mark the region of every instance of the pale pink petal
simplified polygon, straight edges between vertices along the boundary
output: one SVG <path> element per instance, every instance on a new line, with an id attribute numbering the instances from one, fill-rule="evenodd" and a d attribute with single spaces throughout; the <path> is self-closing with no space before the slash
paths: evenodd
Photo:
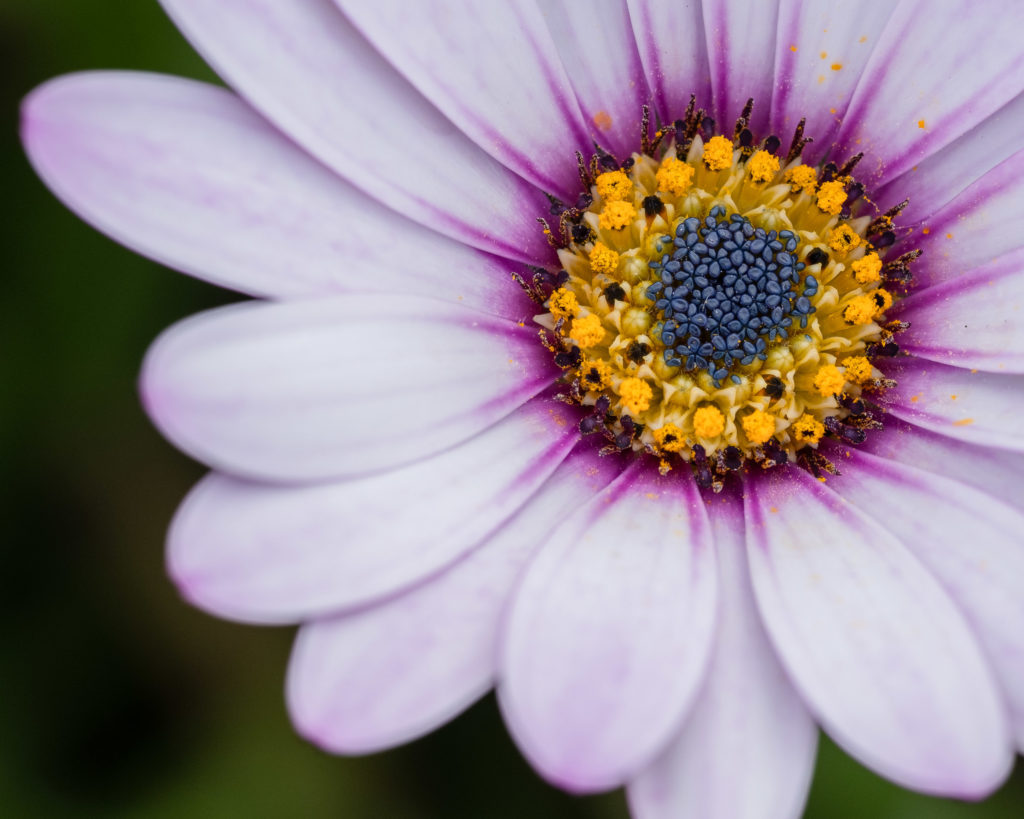
<path id="1" fill-rule="evenodd" d="M 806 134 L 814 141 L 804 149 L 805 162 L 817 163 L 825 156 L 841 124 L 853 91 L 895 7 L 893 0 L 864 0 L 860 2 L 837 3 L 832 0 L 780 0 L 775 61 L 775 83 L 771 106 L 770 129 L 783 140 L 785 146 L 802 118 L 806 118 Z"/>
<path id="2" fill-rule="evenodd" d="M 549 385 L 559 372 L 531 328 L 444 302 L 411 296 L 352 295 L 314 301 L 235 305 L 190 318 L 167 331 L 150 349 L 140 385 L 147 411 L 164 434 L 187 453 L 216 468 L 245 477 L 287 481 L 356 476 L 408 462 L 453 445 L 483 430 Z"/>
<path id="3" fill-rule="evenodd" d="M 1001 163 L 964 190 L 920 225 L 923 231 L 914 234 L 908 245 L 922 249 L 923 257 L 914 264 L 914 280 L 917 287 L 926 287 L 959 278 L 964 272 L 985 264 L 1024 246 L 1024 240 L 1018 226 L 1024 222 L 1024 150 L 1020 150 Z"/>
<path id="4" fill-rule="evenodd" d="M 540 188 L 574 202 L 580 191 L 574 151 L 592 152 L 591 141 L 556 46 L 533 0 L 509 0 L 481 5 L 470 0 L 423 0 L 413 3 L 402 0 L 334 0 L 357 27 L 400 72 L 486 152 Z"/>
<path id="5" fill-rule="evenodd" d="M 990 792 L 1004 779 L 1013 761 L 1006 710 L 994 678 L 969 627 L 939 584 L 891 534 L 800 468 L 789 469 L 747 481 L 747 537 L 752 579 L 758 605 L 768 632 L 796 686 L 825 729 L 850 755 L 900 785 L 933 794 L 975 799 Z"/>
<path id="6" fill-rule="evenodd" d="M 213 67 L 265 116 L 310 153 L 371 196 L 434 229 L 479 248 L 520 261 L 550 260 L 550 251 L 534 220 L 549 207 L 540 192 L 479 149 L 400 75 L 364 39 L 329 0 L 161 0 L 172 19 Z"/>
<path id="7" fill-rule="evenodd" d="M 908 424 L 890 416 L 882 429 L 872 430 L 864 443 L 859 446 L 861 450 L 929 471 L 936 474 L 948 476 L 974 487 L 1017 508 L 1024 508 L 1024 455 L 995 448 L 973 445 Z"/>
<path id="8" fill-rule="evenodd" d="M 409 466 L 352 481 L 296 487 L 249 483 L 214 473 L 197 486 L 179 509 L 169 536 L 168 566 L 183 595 L 197 606 L 227 618 L 266 623 L 293 622 L 357 607 L 381 599 L 448 565 L 487 538 L 524 505 L 555 470 L 579 438 L 566 408 L 543 398 L 527 405 L 495 426 L 455 448 Z"/>
<path id="9" fill-rule="evenodd" d="M 1022 247 L 957 278 L 912 294 L 898 303 L 888 316 L 909 322 L 909 328 L 898 336 L 899 347 L 913 355 L 959 367 L 1018 374 L 1024 374 L 1024 251 Z"/>
<path id="10" fill-rule="evenodd" d="M 994 114 L 983 120 L 972 129 L 874 193 L 871 197 L 883 211 L 909 198 L 909 204 L 900 216 L 899 224 L 921 226 L 933 214 L 972 183 L 1020 149 L 1021 145 L 1020 124 L 1024 115 L 1024 94 L 1020 94 Z"/>
<path id="11" fill-rule="evenodd" d="M 637 49 L 625 0 L 593 0 L 583 5 L 573 0 L 544 0 L 538 3 L 539 12 L 548 26 L 592 138 L 621 159 L 640 149 L 642 105 L 651 102 L 646 77 Z"/>
<path id="12" fill-rule="evenodd" d="M 711 89 L 701 3 L 697 0 L 627 0 L 633 30 L 640 56 L 658 113 L 663 123 L 670 123 L 684 116 L 691 94 L 696 95 L 698 107 L 711 108 Z"/>
<path id="13" fill-rule="evenodd" d="M 635 819 L 794 819 L 801 814 L 813 772 L 818 733 L 815 724 L 779 664 L 756 611 L 744 551 L 742 499 L 730 496 L 728 504 L 711 503 L 710 512 L 720 580 L 719 622 L 707 678 L 679 737 L 628 787 L 629 802 Z"/>
<path id="14" fill-rule="evenodd" d="M 950 479 L 856 451 L 841 462 L 842 475 L 829 485 L 890 531 L 937 577 L 971 624 L 1000 682 L 1009 705 L 1018 746 L 1024 749 L 1024 543 L 1024 515 L 985 494 Z"/>
<path id="15" fill-rule="evenodd" d="M 949 0 L 939 3 L 929 0 L 905 0 L 897 6 L 876 47 L 849 104 L 837 140 L 842 147 L 836 159 L 862 151 L 867 155 L 857 170 L 863 180 L 877 187 L 903 174 L 974 127 L 1024 90 L 1024 51 L 1020 48 L 1019 31 L 1024 22 L 1024 6 L 1015 0 Z"/>
<path id="16" fill-rule="evenodd" d="M 552 529 L 565 517 L 566 510 L 580 506 L 611 481 L 618 469 L 616 460 L 598 457 L 592 447 L 573 453 L 527 504 L 490 539 L 447 570 L 411 590 L 369 608 L 308 624 L 300 630 L 289 670 L 288 687 L 289 710 L 300 733 L 324 748 L 341 753 L 365 753 L 406 742 L 432 730 L 455 716 L 494 684 L 497 640 L 500 616 L 512 587 L 529 557 Z"/>
<path id="17" fill-rule="evenodd" d="M 779 0 L 759 0 L 755 4 L 733 0 L 703 0 L 702 5 L 712 97 L 711 115 L 716 119 L 718 132 L 731 136 L 733 125 L 749 98 L 755 99 L 749 126 L 755 135 L 764 136 L 767 130 L 773 89 Z"/>
<path id="18" fill-rule="evenodd" d="M 512 734 L 529 760 L 550 781 L 573 792 L 599 791 L 619 786 L 649 763 L 673 736 L 692 702 L 707 665 L 714 629 L 716 598 L 715 564 L 706 511 L 692 482 L 658 478 L 650 463 L 631 469 L 575 513 L 549 539 L 528 568 L 509 608 L 500 660 L 499 701 Z"/>
<path id="19" fill-rule="evenodd" d="M 125 72 L 99 72 L 61 77 L 36 90 L 24 104 L 22 134 L 35 169 L 66 204 L 92 224 L 138 252 L 197 277 L 255 295 L 290 297 L 336 292 L 406 292 L 437 296 L 511 318 L 521 318 L 525 308 L 510 281 L 507 263 L 405 219 L 348 185 L 296 147 L 237 97 L 220 88 L 173 77 Z"/>
<path id="20" fill-rule="evenodd" d="M 1021 397 L 1024 380 L 1019 376 L 967 370 L 914 358 L 900 358 L 889 361 L 875 361 L 884 374 L 897 380 L 898 385 L 873 399 L 888 412 L 913 424 L 971 443 L 1017 451 L 1024 451 L 1024 426 L 1021 422 Z"/>

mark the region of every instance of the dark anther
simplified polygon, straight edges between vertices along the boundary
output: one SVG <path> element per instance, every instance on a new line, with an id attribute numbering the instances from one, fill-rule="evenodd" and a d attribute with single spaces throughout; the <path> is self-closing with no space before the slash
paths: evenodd
<path id="1" fill-rule="evenodd" d="M 806 118 L 802 118 L 796 127 L 793 139 L 791 143 L 785 164 L 789 164 L 799 158 L 805 146 L 813 140 L 805 139 L 803 135 L 806 123 Z"/>
<path id="2" fill-rule="evenodd" d="M 621 165 L 622 170 L 627 172 L 632 169 L 635 163 L 635 159 L 631 156 L 623 161 Z"/>
<path id="3" fill-rule="evenodd" d="M 701 127 L 703 130 L 703 134 L 709 139 L 715 135 L 715 121 L 712 117 L 702 117 Z"/>
<path id="4" fill-rule="evenodd" d="M 620 450 L 626 450 L 631 446 L 632 436 L 624 432 L 616 436 L 614 440 L 614 445 Z"/>
<path id="5" fill-rule="evenodd" d="M 624 288 L 618 283 L 614 283 L 604 288 L 603 293 L 609 304 L 613 304 L 616 301 L 624 301 L 626 294 Z"/>
<path id="6" fill-rule="evenodd" d="M 764 150 L 773 155 L 776 153 L 781 145 L 781 141 L 779 137 L 775 135 L 771 135 L 764 141 Z"/>
<path id="7" fill-rule="evenodd" d="M 650 106 L 645 103 L 642 107 L 641 138 L 641 152 L 645 155 L 651 156 L 653 149 L 650 136 Z"/>
<path id="8" fill-rule="evenodd" d="M 864 190 L 864 185 L 858 182 L 854 182 L 846 187 L 847 199 L 844 205 L 848 207 L 858 201 L 863 196 Z"/>
<path id="9" fill-rule="evenodd" d="M 788 463 L 788 455 L 775 438 L 770 438 L 762 447 L 766 456 L 777 465 Z"/>
<path id="10" fill-rule="evenodd" d="M 574 345 L 570 350 L 557 353 L 554 358 L 556 365 L 564 369 L 577 368 L 582 361 L 582 355 L 580 349 Z"/>
<path id="11" fill-rule="evenodd" d="M 643 199 L 642 205 L 646 216 L 653 217 L 663 212 L 664 210 L 664 204 L 660 198 L 656 195 L 649 195 Z"/>
<path id="12" fill-rule="evenodd" d="M 748 149 L 753 145 L 754 138 L 752 133 L 748 128 L 744 128 L 738 136 L 738 141 L 741 148 Z"/>
<path id="13" fill-rule="evenodd" d="M 592 414 L 581 419 L 578 426 L 579 432 L 583 435 L 591 434 L 596 431 L 599 425 L 599 419 Z"/>
<path id="14" fill-rule="evenodd" d="M 846 409 L 853 415 L 862 415 L 866 410 L 864 402 L 860 399 L 847 394 L 842 394 L 839 398 L 839 404 Z"/>
<path id="15" fill-rule="evenodd" d="M 782 397 L 785 391 L 785 386 L 783 381 L 777 376 L 771 375 L 766 378 L 765 393 L 774 400 Z"/>
<path id="16" fill-rule="evenodd" d="M 871 239 L 871 243 L 878 249 L 882 249 L 891 246 L 895 241 L 896 237 L 894 232 L 890 230 L 887 230 L 878 237 Z"/>
<path id="17" fill-rule="evenodd" d="M 549 211 L 551 215 L 556 216 L 560 215 L 566 208 L 565 204 L 561 200 L 554 196 L 546 193 L 545 195 L 550 203 Z"/>
<path id="18" fill-rule="evenodd" d="M 829 260 L 828 254 L 820 248 L 814 247 L 808 254 L 805 261 L 807 265 L 821 264 L 823 266 L 827 264 Z"/>
<path id="19" fill-rule="evenodd" d="M 868 357 L 882 356 L 883 357 L 895 357 L 899 352 L 899 346 L 891 340 L 886 342 L 871 344 L 866 349 L 866 353 Z"/>
<path id="20" fill-rule="evenodd" d="M 627 415 L 623 415 L 620 422 L 624 432 L 632 438 L 636 430 L 636 426 L 632 418 Z"/>
<path id="21" fill-rule="evenodd" d="M 837 173 L 841 177 L 845 177 L 850 175 L 858 163 L 862 160 L 864 155 L 863 152 L 859 152 L 848 160 Z"/>
<path id="22" fill-rule="evenodd" d="M 595 402 L 594 409 L 597 414 L 602 417 L 607 414 L 610 406 L 610 397 L 603 395 Z"/>
<path id="23" fill-rule="evenodd" d="M 581 212 L 586 210 L 593 204 L 593 196 L 588 192 L 586 191 L 581 193 L 576 202 L 576 210 Z"/>
<path id="24" fill-rule="evenodd" d="M 903 332 L 910 328 L 910 322 L 899 320 L 893 320 L 884 325 L 885 330 L 890 333 L 896 333 Z"/>
<path id="25" fill-rule="evenodd" d="M 816 450 L 806 448 L 800 451 L 800 462 L 818 479 L 823 479 L 823 472 L 838 476 L 840 472 L 833 462 Z"/>
<path id="26" fill-rule="evenodd" d="M 706 453 L 702 445 L 696 444 L 693 448 L 693 452 L 695 475 L 697 483 L 700 488 L 707 489 L 712 488 L 713 478 Z"/>
<path id="27" fill-rule="evenodd" d="M 820 180 L 822 183 L 832 181 L 837 176 L 838 168 L 835 163 L 829 162 L 824 167 L 821 173 Z"/>
<path id="28" fill-rule="evenodd" d="M 876 291 L 873 297 L 875 303 L 878 308 L 885 308 L 886 300 L 884 296 Z"/>
<path id="29" fill-rule="evenodd" d="M 723 465 L 727 470 L 734 471 L 738 470 L 742 467 L 743 461 L 743 456 L 741 451 L 737 446 L 729 445 L 721 453 L 721 461 Z"/>
<path id="30" fill-rule="evenodd" d="M 561 268 L 554 276 L 554 286 L 556 289 L 566 284 L 569 279 L 569 275 L 567 271 Z"/>
<path id="31" fill-rule="evenodd" d="M 627 349 L 626 354 L 627 358 L 638 365 L 650 351 L 650 348 L 647 344 L 633 340 Z"/>
<path id="32" fill-rule="evenodd" d="M 572 225 L 571 230 L 572 240 L 577 244 L 583 244 L 589 241 L 592 236 L 592 230 L 587 224 L 583 223 Z"/>
<path id="33" fill-rule="evenodd" d="M 829 416 L 824 419 L 824 426 L 829 433 L 840 438 L 847 443 L 855 445 L 863 443 L 867 436 L 865 430 L 859 429 L 846 425 L 841 422 L 834 416 Z"/>
<path id="34" fill-rule="evenodd" d="M 583 381 L 587 382 L 587 384 L 600 385 L 602 380 L 601 374 L 599 370 L 596 366 L 592 366 L 583 373 Z"/>
<path id="35" fill-rule="evenodd" d="M 748 126 L 751 114 L 754 104 L 754 99 L 749 97 L 739 117 L 736 122 L 734 130 L 734 141 L 738 139 L 744 129 Z"/>
<path id="36" fill-rule="evenodd" d="M 588 190 L 593 182 L 593 180 L 589 173 L 584 156 L 580 151 L 576 151 L 577 164 L 579 177 L 583 190 Z"/>
<path id="37" fill-rule="evenodd" d="M 909 199 L 906 199 L 892 207 L 880 216 L 875 218 L 869 225 L 866 234 L 871 235 L 876 234 L 891 227 L 894 219 L 906 208 L 909 203 Z"/>

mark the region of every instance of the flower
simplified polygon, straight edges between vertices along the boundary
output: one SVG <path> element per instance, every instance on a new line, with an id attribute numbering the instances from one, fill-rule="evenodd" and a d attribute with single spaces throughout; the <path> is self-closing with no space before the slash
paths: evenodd
<path id="1" fill-rule="evenodd" d="M 577 793 L 627 785 L 636 816 L 797 816 L 813 769 L 817 722 L 856 759 L 900 784 L 930 793 L 977 799 L 1002 782 L 1024 737 L 1024 558 L 1020 545 L 1024 426 L 1019 419 L 1024 340 L 1015 312 L 1021 299 L 1024 52 L 1016 35 L 1024 10 L 1012 2 L 873 3 L 603 2 L 595 6 L 337 0 L 165 0 L 172 18 L 239 94 L 179 79 L 117 72 L 59 78 L 24 104 L 23 139 L 39 174 L 68 205 L 119 241 L 183 271 L 270 301 L 233 306 L 181 323 L 154 344 L 141 386 L 146 409 L 171 441 L 215 469 L 185 501 L 170 530 L 169 570 L 188 600 L 225 617 L 260 623 L 302 623 L 289 673 L 288 702 L 298 730 L 327 749 L 353 754 L 391 746 L 438 727 L 494 685 L 514 738 L 542 776 Z M 712 245 L 733 241 L 742 259 L 701 290 L 700 322 L 661 291 L 721 259 Z M 733 275 L 765 309 L 729 336 L 740 305 Z M 677 240 L 696 255 L 672 270 Z M 743 254 L 768 253 L 762 278 Z M 550 214 L 560 221 L 544 234 L 534 220 Z M 662 126 L 651 131 L 642 113 L 648 103 Z"/>

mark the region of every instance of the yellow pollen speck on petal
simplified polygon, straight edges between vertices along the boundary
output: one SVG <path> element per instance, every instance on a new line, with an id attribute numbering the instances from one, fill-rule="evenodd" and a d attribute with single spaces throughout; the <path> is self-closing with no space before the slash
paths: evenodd
<path id="1" fill-rule="evenodd" d="M 635 377 L 623 379 L 619 387 L 619 395 L 624 406 L 634 415 L 646 411 L 650 406 L 653 395 L 653 391 L 646 381 Z"/>
<path id="2" fill-rule="evenodd" d="M 820 58 L 824 60 L 825 59 L 826 59 L 828 55 L 826 51 L 822 51 L 820 54 Z"/>
<path id="3" fill-rule="evenodd" d="M 744 432 L 751 443 L 755 445 L 761 445 L 768 441 L 773 435 L 775 431 L 775 425 L 774 418 L 769 414 L 759 410 L 755 411 L 742 418 L 741 423 Z"/>
<path id="4" fill-rule="evenodd" d="M 734 147 L 732 141 L 722 136 L 714 136 L 704 146 L 703 162 L 710 171 L 720 171 L 731 167 L 733 163 L 733 155 Z"/>
<path id="5" fill-rule="evenodd" d="M 814 168 L 806 165 L 799 165 L 787 170 L 784 176 L 784 180 L 790 184 L 793 192 L 802 191 L 809 194 L 813 194 L 817 186 L 817 176 Z"/>
<path id="6" fill-rule="evenodd" d="M 610 274 L 616 272 L 620 257 L 619 253 L 600 242 L 596 242 L 588 255 L 592 271 L 596 273 Z"/>
<path id="7" fill-rule="evenodd" d="M 595 126 L 601 131 L 608 131 L 612 126 L 613 120 L 610 114 L 604 110 L 599 110 L 593 115 L 592 120 Z"/>
<path id="8" fill-rule="evenodd" d="M 861 258 L 853 262 L 851 266 L 856 281 L 861 284 L 869 284 L 879 281 L 881 277 L 882 263 L 877 253 L 872 252 Z"/>
<path id="9" fill-rule="evenodd" d="M 707 439 L 716 438 L 725 430 L 725 419 L 721 411 L 715 406 L 705 406 L 696 410 L 693 416 L 694 433 L 699 437 Z"/>
<path id="10" fill-rule="evenodd" d="M 844 183 L 834 180 L 822 184 L 819 189 L 817 200 L 818 207 L 824 212 L 833 215 L 838 215 L 847 198 Z"/>
<path id="11" fill-rule="evenodd" d="M 861 356 L 852 356 L 843 360 L 843 364 L 846 378 L 849 382 L 856 384 L 863 384 L 872 377 L 873 369 L 871 364 L 868 358 Z"/>
<path id="12" fill-rule="evenodd" d="M 974 422 L 973 418 L 964 418 L 953 422 L 953 426 L 965 426 L 973 424 Z"/>
<path id="13" fill-rule="evenodd" d="M 795 53 L 798 51 L 798 47 L 796 45 L 792 45 L 789 47 L 790 51 Z"/>
<path id="14" fill-rule="evenodd" d="M 927 236 L 931 232 L 929 227 L 924 227 L 923 229 L 922 227 L 922 233 Z"/>
<path id="15" fill-rule="evenodd" d="M 603 360 L 594 360 L 584 359 L 579 369 L 582 386 L 588 390 L 601 390 L 609 386 L 611 380 L 612 370 L 610 364 Z"/>
<path id="16" fill-rule="evenodd" d="M 661 451 L 673 453 L 681 451 L 685 447 L 685 443 L 682 431 L 674 424 L 669 423 L 657 429 L 653 430 L 653 435 L 656 447 Z"/>
<path id="17" fill-rule="evenodd" d="M 576 316 L 579 310 L 579 305 L 576 295 L 569 289 L 563 287 L 554 291 L 551 296 L 548 307 L 549 311 L 556 319 L 567 318 L 572 318 Z"/>
<path id="18" fill-rule="evenodd" d="M 775 156 L 767 151 L 763 150 L 757 150 L 750 158 L 747 162 L 747 169 L 750 176 L 753 181 L 759 183 L 769 182 L 778 172 L 780 167 L 779 159 Z"/>
<path id="19" fill-rule="evenodd" d="M 606 205 L 599 218 L 599 224 L 602 229 L 621 230 L 625 228 L 633 222 L 637 216 L 636 208 L 631 203 L 623 201 L 613 201 Z"/>
<path id="20" fill-rule="evenodd" d="M 597 176 L 595 184 L 599 195 L 605 202 L 624 201 L 632 197 L 633 183 L 622 170 L 604 172 Z"/>
<path id="21" fill-rule="evenodd" d="M 832 365 L 824 365 L 818 371 L 813 380 L 813 385 L 816 391 L 821 395 L 826 397 L 839 394 L 841 392 L 846 380 L 844 376 L 836 366 Z"/>
<path id="22" fill-rule="evenodd" d="M 924 119 L 920 119 L 917 124 L 920 129 L 925 129 L 926 127 L 926 122 Z"/>
<path id="23" fill-rule="evenodd" d="M 825 426 L 813 416 L 809 414 L 805 413 L 792 425 L 791 430 L 795 439 L 799 442 L 806 444 L 817 444 L 823 436 L 825 432 Z"/>
<path id="24" fill-rule="evenodd" d="M 833 71 L 837 71 L 841 70 L 843 66 L 842 65 L 841 63 L 834 63 L 830 66 Z"/>
<path id="25" fill-rule="evenodd" d="M 838 252 L 848 252 L 858 247 L 861 242 L 859 235 L 852 230 L 848 225 L 842 224 L 830 233 L 828 244 L 831 249 Z"/>
<path id="26" fill-rule="evenodd" d="M 662 164 L 656 174 L 657 189 L 676 196 L 681 195 L 687 191 L 691 185 L 695 169 L 689 164 L 674 157 L 668 157 Z"/>
<path id="27" fill-rule="evenodd" d="M 598 345 L 605 338 L 605 331 L 600 317 L 594 314 L 590 314 L 573 320 L 569 334 L 570 338 L 577 342 L 584 349 Z"/>

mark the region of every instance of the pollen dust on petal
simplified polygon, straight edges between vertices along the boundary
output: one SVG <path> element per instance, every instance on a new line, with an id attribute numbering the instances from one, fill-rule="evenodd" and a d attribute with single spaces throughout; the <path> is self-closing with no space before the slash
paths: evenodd
<path id="1" fill-rule="evenodd" d="M 970 425 L 974 423 L 974 418 L 964 418 L 953 422 L 953 426 L 965 426 Z"/>
<path id="2" fill-rule="evenodd" d="M 613 120 L 610 114 L 604 110 L 599 110 L 594 114 L 592 119 L 595 126 L 601 131 L 608 131 L 612 126 Z"/>
<path id="3" fill-rule="evenodd" d="M 920 129 L 925 129 L 926 127 L 926 121 L 923 119 L 919 119 L 921 120 L 918 120 L 917 124 Z"/>

